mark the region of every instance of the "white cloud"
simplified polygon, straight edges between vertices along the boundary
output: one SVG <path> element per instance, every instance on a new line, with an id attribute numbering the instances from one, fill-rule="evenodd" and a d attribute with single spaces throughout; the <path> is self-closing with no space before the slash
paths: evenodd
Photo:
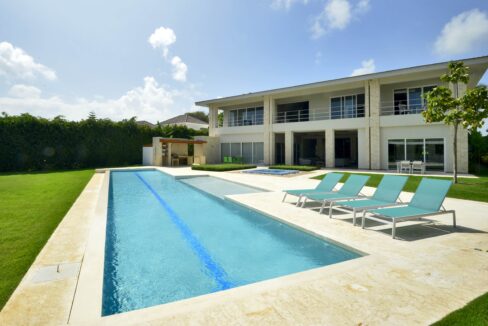
<path id="1" fill-rule="evenodd" d="M 451 55 L 462 54 L 470 51 L 481 45 L 486 47 L 488 43 L 488 18 L 486 13 L 477 9 L 473 9 L 462 13 L 452 18 L 444 27 L 441 33 L 437 39 L 434 46 L 435 52 L 440 55 Z"/>
<path id="2" fill-rule="evenodd" d="M 186 76 L 188 69 L 187 65 L 182 61 L 180 57 L 176 56 L 172 58 L 171 63 L 173 67 L 172 76 L 174 80 L 181 81 L 186 81 Z"/>
<path id="3" fill-rule="evenodd" d="M 38 98 L 42 95 L 40 94 L 42 93 L 40 89 L 33 86 L 21 84 L 16 84 L 11 87 L 8 92 L 8 95 L 18 98 Z"/>
<path id="4" fill-rule="evenodd" d="M 315 53 L 315 57 L 314 61 L 316 65 L 317 63 L 317 65 L 321 63 L 322 61 L 322 56 L 323 56 L 321 51 L 319 51 Z"/>
<path id="5" fill-rule="evenodd" d="M 367 74 L 374 73 L 376 68 L 375 65 L 374 59 L 371 59 L 367 60 L 363 60 L 361 63 L 361 67 L 353 70 L 351 76 L 355 76 Z"/>
<path id="6" fill-rule="evenodd" d="M 176 42 L 176 36 L 174 32 L 171 28 L 159 27 L 152 33 L 148 39 L 148 43 L 149 42 L 153 48 L 161 48 L 163 51 L 163 55 L 166 59 L 169 50 L 169 46 Z"/>
<path id="7" fill-rule="evenodd" d="M 71 120 L 78 120 L 86 118 L 91 111 L 95 112 L 98 118 L 109 118 L 115 120 L 127 119 L 135 116 L 139 119 L 155 122 L 164 120 L 192 109 L 195 95 L 197 92 L 191 88 L 180 90 L 176 90 L 160 84 L 154 78 L 149 76 L 144 78 L 144 84 L 130 90 L 120 97 L 116 99 L 92 99 L 80 98 L 69 101 L 65 100 L 58 96 L 48 97 L 0 97 L 0 111 L 4 111 L 10 114 L 20 114 L 26 112 L 36 116 L 40 116 L 50 118 L 61 115 Z"/>
<path id="8" fill-rule="evenodd" d="M 179 56 L 173 56 L 172 60 L 168 60 L 169 46 L 176 42 L 176 35 L 172 29 L 164 27 L 159 27 L 152 33 L 148 39 L 148 41 L 152 46 L 154 48 L 161 48 L 163 51 L 163 56 L 166 62 L 169 62 L 172 66 L 172 78 L 177 81 L 185 82 L 188 69 L 188 67 L 182 60 Z"/>
<path id="9" fill-rule="evenodd" d="M 0 76 L 3 76 L 9 80 L 24 79 L 33 79 L 40 76 L 48 80 L 53 80 L 57 79 L 55 71 L 37 62 L 28 54 L 20 48 L 14 46 L 8 42 L 0 42 Z"/>
<path id="10" fill-rule="evenodd" d="M 285 9 L 283 10 L 288 10 L 296 3 L 302 3 L 306 5 L 308 2 L 308 0 L 273 0 L 271 3 L 271 8 L 275 9 L 276 10 L 280 10 Z"/>
<path id="11" fill-rule="evenodd" d="M 328 0 L 325 5 L 321 13 L 313 19 L 311 28 L 312 38 L 319 38 L 331 30 L 337 29 L 340 30 L 345 29 L 350 23 L 352 19 L 368 11 L 370 6 L 369 4 L 369 0 L 360 0 L 357 4 L 353 5 L 347 0 Z"/>

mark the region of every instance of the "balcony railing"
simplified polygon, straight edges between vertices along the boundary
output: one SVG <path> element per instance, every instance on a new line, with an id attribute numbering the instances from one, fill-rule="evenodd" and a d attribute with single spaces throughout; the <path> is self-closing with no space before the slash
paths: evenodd
<path id="1" fill-rule="evenodd" d="M 408 104 L 404 102 L 394 102 L 391 101 L 387 102 L 381 102 L 380 113 L 382 116 L 395 115 L 402 115 L 419 114 L 425 110 L 426 106 L 424 101 L 410 101 Z"/>
<path id="2" fill-rule="evenodd" d="M 297 110 L 293 111 L 277 112 L 274 118 L 274 123 L 289 123 L 322 120 L 340 119 L 359 118 L 364 117 L 365 111 L 364 107 L 359 107 L 356 109 L 351 109 L 341 110 L 337 109 L 332 110 L 330 109 L 321 110 L 318 112 L 307 110 Z"/>
<path id="3" fill-rule="evenodd" d="M 259 125 L 263 125 L 263 117 L 256 117 L 258 118 L 250 119 L 231 120 L 224 122 L 223 125 L 218 126 L 220 127 L 233 127 L 248 126 Z"/>

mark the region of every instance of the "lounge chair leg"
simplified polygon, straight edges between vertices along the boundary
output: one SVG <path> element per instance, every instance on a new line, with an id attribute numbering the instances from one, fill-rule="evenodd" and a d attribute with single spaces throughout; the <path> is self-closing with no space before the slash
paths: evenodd
<path id="1" fill-rule="evenodd" d="M 356 226 L 356 210 L 354 207 L 353 212 L 353 226 Z"/>
<path id="2" fill-rule="evenodd" d="M 332 218 L 332 207 L 334 203 L 335 202 L 330 202 L 329 209 L 329 218 Z"/>
<path id="3" fill-rule="evenodd" d="M 326 203 L 325 199 L 322 204 L 321 208 L 319 212 L 319 214 L 322 214 L 326 204 Z"/>
<path id="4" fill-rule="evenodd" d="M 453 227 L 456 228 L 457 227 L 456 224 L 456 215 L 455 211 L 452 211 L 453 217 Z"/>
<path id="5" fill-rule="evenodd" d="M 303 207 L 301 208 L 305 207 L 306 201 L 307 201 L 307 197 L 304 197 L 301 207 Z"/>
<path id="6" fill-rule="evenodd" d="M 393 221 L 392 234 L 392 238 L 395 239 L 396 233 L 396 222 L 394 219 Z"/>
<path id="7" fill-rule="evenodd" d="M 365 216 L 367 211 L 365 209 L 363 212 L 361 224 L 362 229 L 366 228 L 365 227 Z"/>
<path id="8" fill-rule="evenodd" d="M 282 200 L 282 202 L 284 202 L 287 196 L 287 195 L 286 191 Z"/>
<path id="9" fill-rule="evenodd" d="M 302 195 L 299 195 L 296 205 L 297 207 L 300 206 L 301 198 L 302 200 Z"/>

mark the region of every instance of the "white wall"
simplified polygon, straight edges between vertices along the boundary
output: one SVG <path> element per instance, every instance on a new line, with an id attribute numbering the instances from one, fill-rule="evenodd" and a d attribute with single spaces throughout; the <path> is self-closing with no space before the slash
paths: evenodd
<path id="1" fill-rule="evenodd" d="M 153 148 L 151 147 L 143 147 L 142 156 L 142 165 L 147 166 L 153 165 Z"/>

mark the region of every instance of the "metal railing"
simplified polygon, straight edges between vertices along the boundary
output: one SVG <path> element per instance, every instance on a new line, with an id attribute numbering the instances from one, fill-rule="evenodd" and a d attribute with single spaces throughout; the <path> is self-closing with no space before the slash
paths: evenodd
<path id="1" fill-rule="evenodd" d="M 380 115 L 384 116 L 393 115 L 402 115 L 419 114 L 425 110 L 426 106 L 425 102 L 421 100 L 422 101 L 409 101 L 408 103 L 404 102 L 396 101 L 381 102 L 380 111 Z"/>
<path id="2" fill-rule="evenodd" d="M 364 107 L 353 108 L 344 110 L 336 109 L 331 109 L 330 107 L 327 109 L 319 109 L 318 111 L 302 110 L 279 112 L 276 113 L 274 119 L 274 123 L 288 123 L 301 122 L 321 120 L 340 119 L 359 118 L 364 117 L 365 113 Z"/>
<path id="3" fill-rule="evenodd" d="M 264 119 L 263 121 L 263 117 L 257 117 L 259 118 L 250 119 L 230 120 L 223 123 L 224 124 L 218 127 L 231 127 L 248 126 L 259 125 L 263 125 Z"/>

